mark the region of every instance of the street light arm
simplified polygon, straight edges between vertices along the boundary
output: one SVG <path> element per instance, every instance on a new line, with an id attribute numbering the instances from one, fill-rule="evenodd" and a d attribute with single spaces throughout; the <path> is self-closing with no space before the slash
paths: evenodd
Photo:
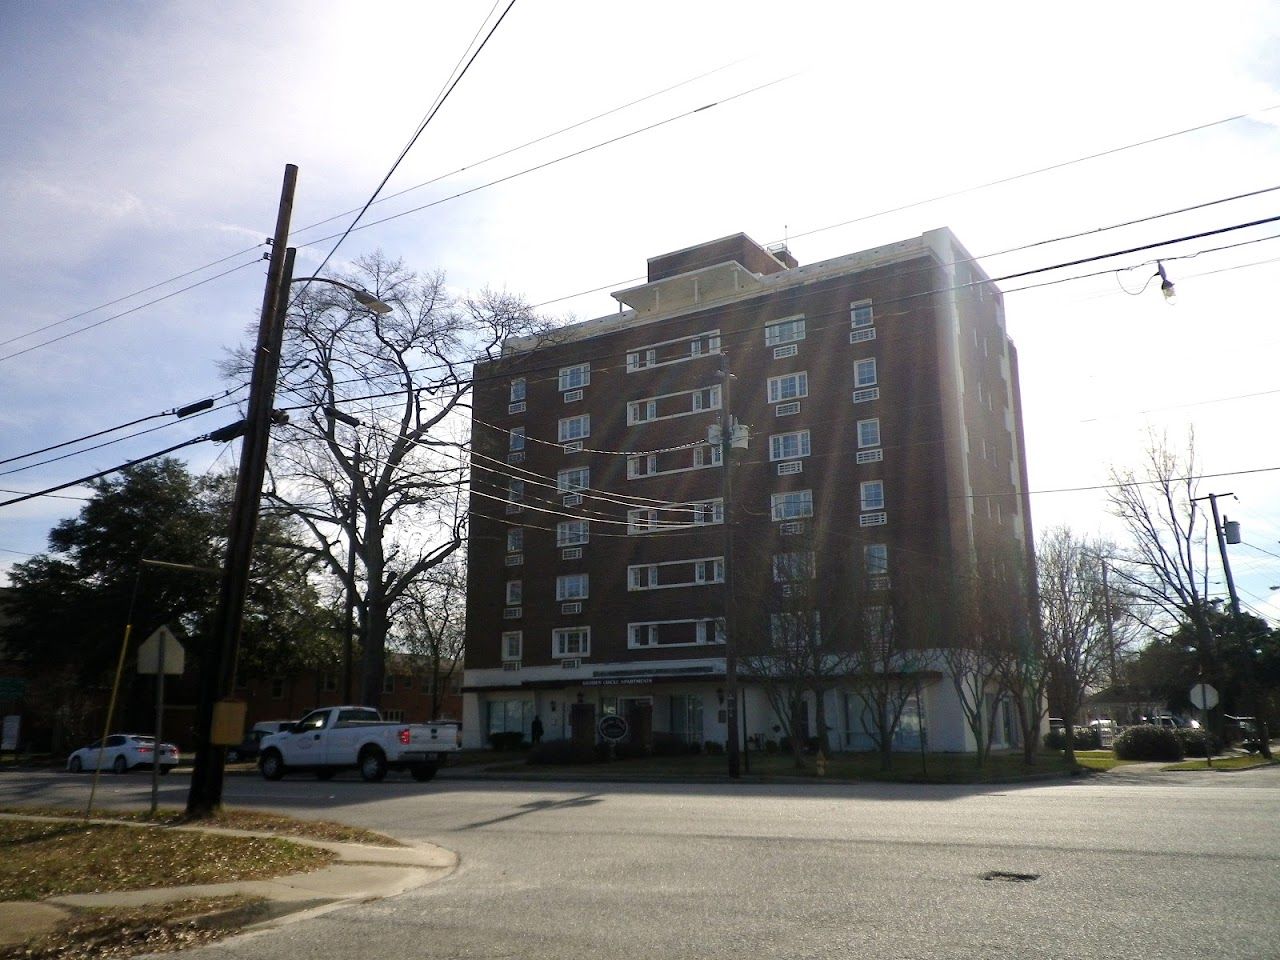
<path id="1" fill-rule="evenodd" d="M 307 282 L 314 282 L 327 283 L 344 289 L 351 293 L 360 304 L 375 313 L 382 315 L 392 312 L 393 308 L 388 304 L 366 291 L 353 285 L 332 278 L 317 276 L 294 278 L 290 283 Z"/>

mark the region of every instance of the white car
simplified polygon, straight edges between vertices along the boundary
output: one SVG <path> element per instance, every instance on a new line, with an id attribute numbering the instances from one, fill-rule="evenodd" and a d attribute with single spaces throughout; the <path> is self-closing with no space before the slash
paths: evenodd
<path id="1" fill-rule="evenodd" d="M 101 768 L 121 774 L 138 767 L 152 768 L 156 760 L 155 738 L 147 735 L 115 734 L 107 737 L 103 747 L 103 741 L 96 741 L 71 753 L 67 761 L 67 770 L 73 773 L 96 769 L 101 754 Z M 160 773 L 166 774 L 179 763 L 179 754 L 175 744 L 161 743 L 159 755 Z"/>

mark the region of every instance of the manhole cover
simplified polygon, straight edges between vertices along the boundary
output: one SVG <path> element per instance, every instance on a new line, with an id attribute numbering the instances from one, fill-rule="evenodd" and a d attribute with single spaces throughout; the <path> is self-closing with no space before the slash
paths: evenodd
<path id="1" fill-rule="evenodd" d="M 1029 882 L 1039 879 L 1039 874 L 1004 871 L 990 871 L 981 875 L 981 879 L 989 881 L 1018 882 Z"/>

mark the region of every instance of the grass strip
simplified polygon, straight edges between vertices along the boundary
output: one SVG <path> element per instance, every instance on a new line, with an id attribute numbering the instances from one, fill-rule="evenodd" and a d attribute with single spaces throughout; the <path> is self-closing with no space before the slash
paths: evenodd
<path id="1" fill-rule="evenodd" d="M 0 900 L 38 900 L 62 894 L 93 893 L 260 879 L 317 869 L 331 862 L 335 856 L 327 850 L 297 844 L 278 837 L 240 837 L 193 832 L 86 823 L 69 820 L 63 822 L 0 820 Z"/>

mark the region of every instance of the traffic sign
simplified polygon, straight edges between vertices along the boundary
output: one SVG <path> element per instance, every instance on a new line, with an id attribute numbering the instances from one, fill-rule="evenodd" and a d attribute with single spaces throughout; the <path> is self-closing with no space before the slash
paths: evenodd
<path id="1" fill-rule="evenodd" d="M 1205 710 L 1213 709 L 1219 703 L 1219 694 L 1212 685 L 1204 683 L 1197 683 L 1190 689 L 1190 700 L 1198 709 Z"/>
<path id="2" fill-rule="evenodd" d="M 165 675 L 182 675 L 185 664 L 185 651 L 181 644 L 163 624 L 140 645 L 137 656 L 138 672 L 142 674 L 159 674 L 162 662 Z M 161 654 L 161 644 L 163 644 L 163 658 Z"/>

